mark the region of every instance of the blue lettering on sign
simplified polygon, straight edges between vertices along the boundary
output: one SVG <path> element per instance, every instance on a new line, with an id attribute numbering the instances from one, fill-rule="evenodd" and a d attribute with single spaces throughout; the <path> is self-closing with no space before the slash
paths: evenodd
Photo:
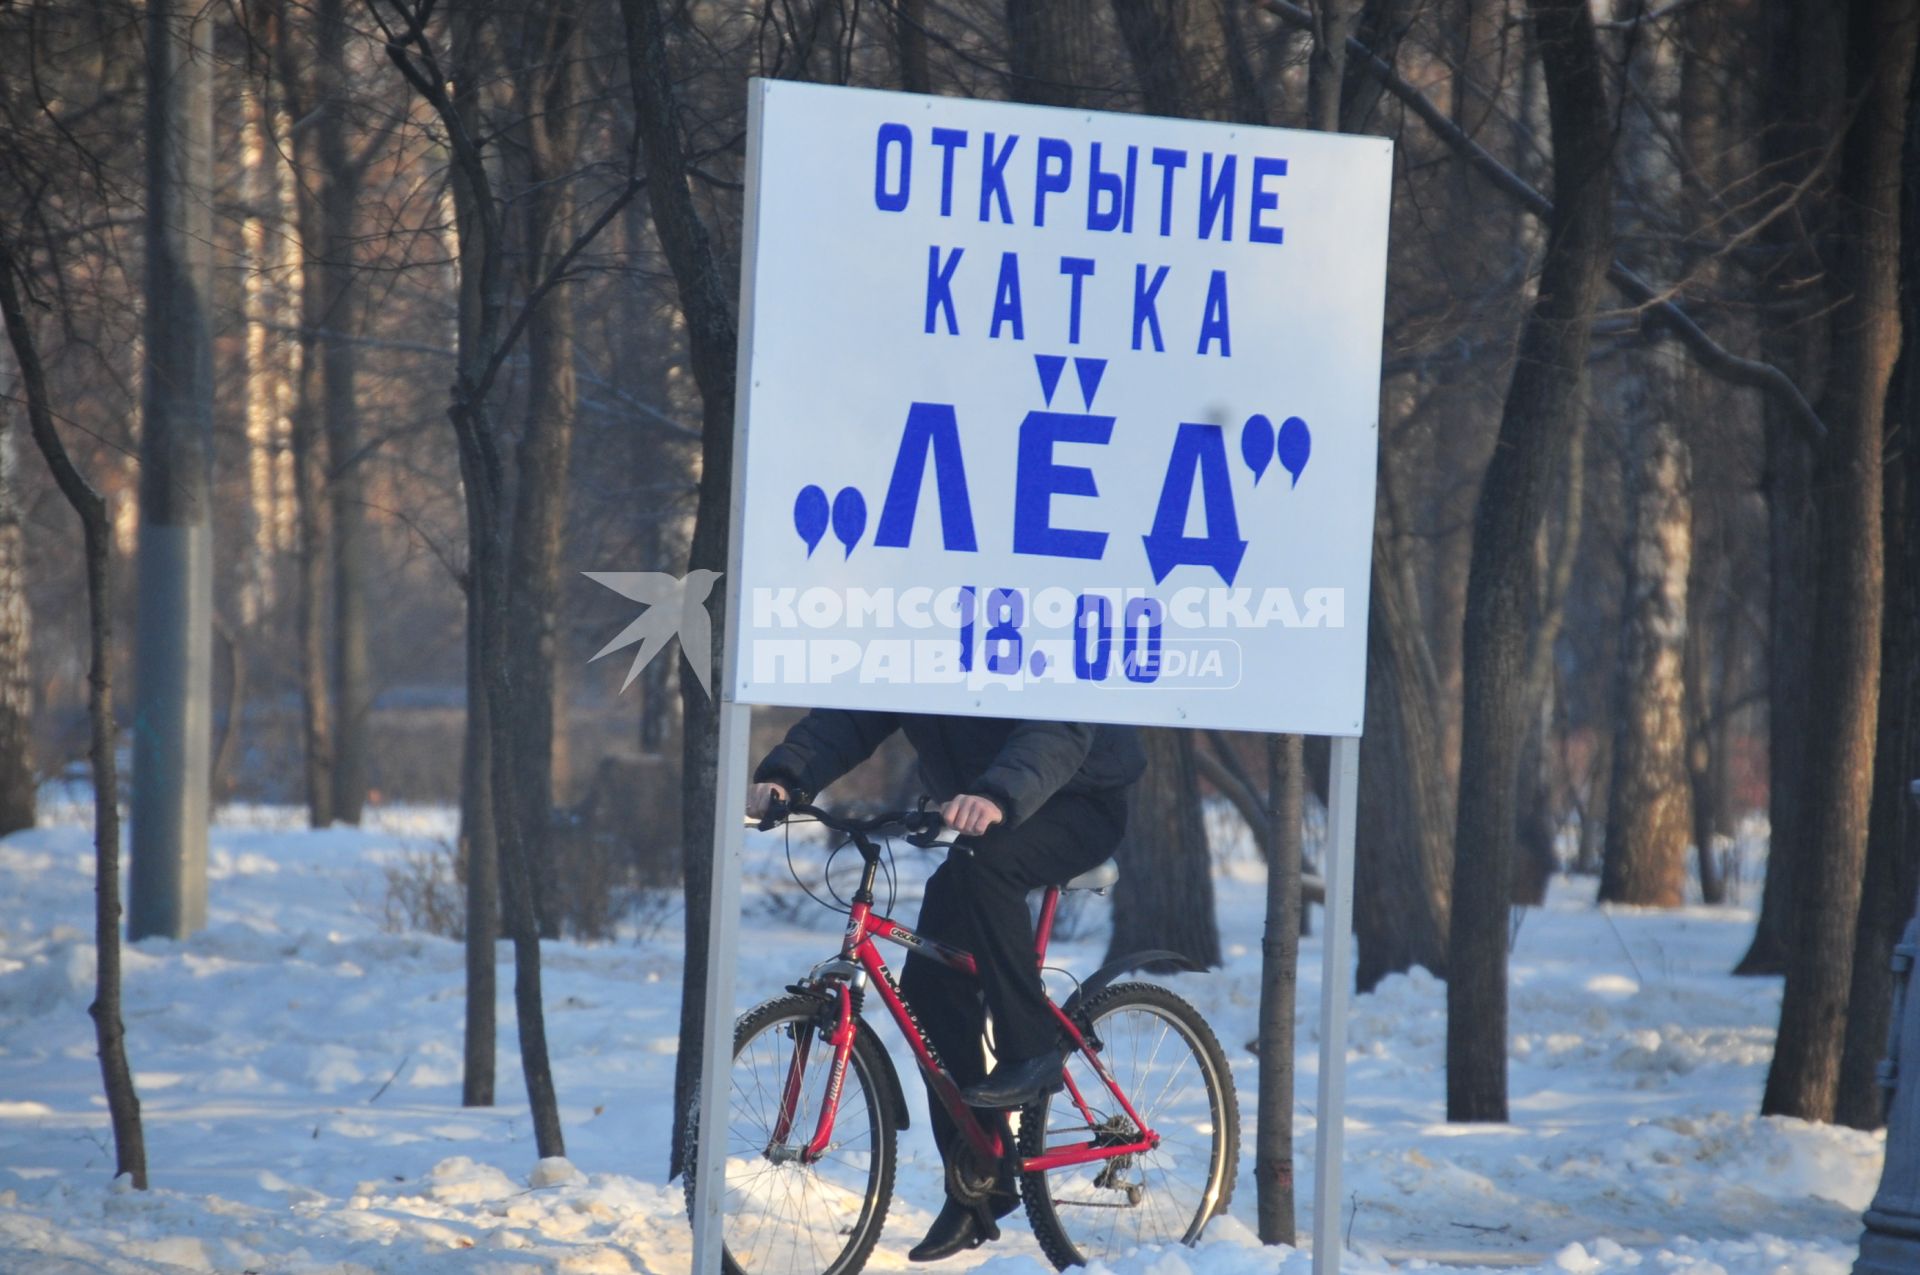
<path id="1" fill-rule="evenodd" d="M 1210 237 L 1216 220 L 1220 222 L 1222 242 L 1232 241 L 1232 204 L 1235 181 L 1236 157 L 1229 155 L 1221 159 L 1217 183 L 1214 176 L 1214 157 L 1211 153 L 1203 155 L 1201 174 L 1201 192 L 1198 237 L 1203 240 Z"/>
<path id="2" fill-rule="evenodd" d="M 1060 138 L 1041 137 L 1036 145 L 1038 150 L 1033 223 L 1036 227 L 1044 227 L 1047 195 L 1051 193 L 1063 193 L 1068 190 L 1071 181 L 1072 151 L 1070 144 Z"/>
<path id="3" fill-rule="evenodd" d="M 1127 679 L 1140 684 L 1149 684 L 1157 680 L 1160 670 L 1162 639 L 1162 609 L 1158 598 L 1134 597 L 1127 600 L 1122 626 L 1122 666 Z M 1146 632 L 1144 643 L 1139 637 L 1143 621 Z"/>
<path id="4" fill-rule="evenodd" d="M 1212 567 L 1228 586 L 1232 585 L 1248 542 L 1239 536 L 1222 426 L 1213 424 L 1181 423 L 1177 431 L 1151 530 L 1143 538 L 1147 558 L 1156 585 L 1180 564 Z M 1185 534 L 1196 476 L 1199 480 L 1206 534 L 1190 537 Z"/>
<path id="5" fill-rule="evenodd" d="M 975 552 L 977 546 L 955 412 L 951 404 L 915 402 L 911 405 L 874 538 L 875 546 L 906 548 L 910 543 L 924 472 L 931 452 L 945 550 L 952 552 Z"/>
<path id="6" fill-rule="evenodd" d="M 1157 295 L 1169 272 L 1169 267 L 1159 266 L 1149 284 L 1146 265 L 1136 265 L 1133 310 L 1132 349 L 1141 351 L 1143 328 L 1151 326 L 1154 351 L 1159 352 L 1165 350 L 1157 312 Z"/>
<path id="7" fill-rule="evenodd" d="M 929 257 L 924 332 L 934 334 L 937 314 L 944 312 L 948 334 L 958 335 L 957 320 L 951 288 L 953 276 L 964 252 L 962 248 L 955 248 L 943 263 L 939 246 L 929 247 Z"/>
<path id="8" fill-rule="evenodd" d="M 1013 340 L 1024 340 L 1024 332 L 1017 253 L 1003 252 L 989 334 L 990 338 L 999 338 L 1003 324 L 1011 324 Z"/>
<path id="9" fill-rule="evenodd" d="M 1103 681 L 1108 673 L 1113 643 L 1111 602 L 1107 597 L 1097 594 L 1081 594 L 1077 601 L 1074 621 L 1075 637 L 1073 644 L 1075 676 L 1081 680 Z"/>
<path id="10" fill-rule="evenodd" d="M 1225 270 L 1212 270 L 1201 326 L 1197 354 L 1207 354 L 1209 343 L 1217 340 L 1220 346 L 1219 354 L 1223 357 L 1231 357 L 1227 292 L 1227 282 Z"/>
<path id="11" fill-rule="evenodd" d="M 1151 152 L 1151 162 L 1162 170 L 1161 206 L 1160 212 L 1159 233 L 1163 238 L 1171 235 L 1174 182 L 1176 172 L 1187 165 L 1187 154 L 1184 149 L 1156 147 Z"/>
<path id="12" fill-rule="evenodd" d="M 1258 157 L 1253 160 L 1252 194 L 1249 237 L 1254 242 L 1280 244 L 1284 239 L 1283 227 L 1266 225 L 1262 214 L 1278 209 L 1278 192 L 1266 190 L 1265 183 L 1269 177 L 1284 177 L 1288 171 L 1288 160 Z"/>
<path id="13" fill-rule="evenodd" d="M 1002 676 L 1019 674 L 1022 665 L 1024 641 L 1020 629 L 1024 619 L 1024 595 L 1018 589 L 994 589 L 989 591 L 986 607 L 987 628 L 984 638 L 987 654 L 987 671 Z"/>
<path id="14" fill-rule="evenodd" d="M 1095 560 L 1102 558 L 1108 536 L 1106 532 L 1056 527 L 1051 522 L 1051 502 L 1054 495 L 1095 497 L 1099 494 L 1091 468 L 1056 463 L 1053 456 L 1056 444 L 1072 443 L 1102 446 L 1109 444 L 1115 417 L 1034 410 L 1026 414 L 1019 431 L 1015 492 L 1013 549 L 1015 553 Z"/>
<path id="15" fill-rule="evenodd" d="M 1118 174 L 1106 173 L 1101 166 L 1102 144 L 1092 142 L 1089 164 L 1089 185 L 1087 229 L 1107 233 L 1118 229 L 1130 233 L 1133 228 L 1135 178 L 1137 168 L 1138 146 L 1128 146 L 1124 170 Z"/>
<path id="16" fill-rule="evenodd" d="M 1004 145 L 996 154 L 994 132 L 984 134 L 982 176 L 979 209 L 979 221 L 989 221 L 991 205 L 997 200 L 1001 220 L 1006 224 L 1013 224 L 1013 219 L 1006 182 L 1006 169 L 1019 138 L 1017 134 L 1009 134 Z"/>
<path id="17" fill-rule="evenodd" d="M 1095 261 L 1090 258 L 1063 256 L 1060 262 L 1061 273 L 1070 277 L 1070 298 L 1068 342 L 1076 345 L 1080 340 L 1082 304 L 1082 283 L 1095 272 Z"/>
<path id="18" fill-rule="evenodd" d="M 875 204 L 881 211 L 898 212 L 905 209 L 909 200 L 912 142 L 910 130 L 904 124 L 889 122 L 880 125 L 877 136 L 875 178 Z M 888 157 L 890 149 L 897 150 L 897 187 L 888 189 Z"/>
<path id="19" fill-rule="evenodd" d="M 940 213 L 941 217 L 950 217 L 952 209 L 953 183 L 955 156 L 957 150 L 967 145 L 968 135 L 965 130 L 941 127 L 932 128 L 930 136 L 932 143 L 943 150 Z"/>

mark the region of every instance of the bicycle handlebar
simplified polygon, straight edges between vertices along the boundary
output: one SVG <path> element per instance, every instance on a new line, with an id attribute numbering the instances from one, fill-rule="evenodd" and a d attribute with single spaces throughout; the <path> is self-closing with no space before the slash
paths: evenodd
<path id="1" fill-rule="evenodd" d="M 779 802 L 762 818 L 745 817 L 747 825 L 765 831 L 798 816 L 805 816 L 832 830 L 844 833 L 857 839 L 869 835 L 905 835 L 919 845 L 946 844 L 934 841 L 933 837 L 946 826 L 938 810 L 914 810 L 890 812 L 866 818 L 844 816 L 808 803 Z"/>

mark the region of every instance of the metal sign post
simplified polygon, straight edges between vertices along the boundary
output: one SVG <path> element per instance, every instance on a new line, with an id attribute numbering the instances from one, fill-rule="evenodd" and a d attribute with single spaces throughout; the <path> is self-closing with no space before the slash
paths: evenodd
<path id="1" fill-rule="evenodd" d="M 1319 1068 L 1317 1087 L 1313 1265 L 1314 1275 L 1336 1275 L 1341 1265 L 1340 1200 L 1344 1135 L 1345 1068 L 1350 971 L 1352 967 L 1352 917 L 1354 886 L 1354 857 L 1360 741 L 1356 736 L 1332 740 L 1326 861 L 1323 868 L 1325 889 Z"/>

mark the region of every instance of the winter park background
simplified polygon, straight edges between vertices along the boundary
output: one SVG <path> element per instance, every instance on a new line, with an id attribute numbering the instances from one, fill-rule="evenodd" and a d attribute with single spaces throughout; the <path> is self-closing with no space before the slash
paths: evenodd
<path id="1" fill-rule="evenodd" d="M 155 1175 L 148 1194 L 115 1189 L 86 1006 L 91 996 L 91 845 L 72 805 L 53 804 L 45 825 L 0 845 L 0 1270 L 36 1275 L 194 1271 L 353 1275 L 363 1272 L 684 1272 L 691 1259 L 683 1193 L 664 1179 L 679 975 L 678 917 L 663 913 L 605 943 L 549 946 L 549 1019 L 570 1164 L 537 1164 L 518 1091 L 508 1002 L 502 1001 L 502 1104 L 486 1111 L 460 1107 L 461 946 L 387 918 L 385 871 L 443 856 L 452 814 L 433 808 L 382 809 L 361 829 L 306 830 L 297 811 L 227 806 L 214 833 L 211 925 L 188 942 L 150 940 L 128 950 L 127 1011 Z M 1521 915 L 1514 954 L 1513 1123 L 1483 1127 L 1444 1124 L 1444 988 L 1422 971 L 1394 976 L 1355 1003 L 1350 1039 L 1346 1226 L 1353 1272 L 1430 1268 L 1409 1256 L 1506 1271 L 1715 1275 L 1845 1275 L 1880 1168 L 1882 1135 L 1755 1114 L 1778 1011 L 1778 981 L 1728 975 L 1751 931 L 1751 908 L 1595 909 L 1592 880 L 1559 877 L 1545 906 Z M 1228 1049 L 1249 1125 L 1263 871 L 1246 842 L 1225 837 L 1216 879 L 1227 965 L 1169 981 L 1206 1013 Z M 836 918 L 798 900 L 774 835 L 753 838 L 738 992 L 742 1008 L 773 993 L 837 944 Z M 1307 1271 L 1305 1253 L 1259 1248 L 1251 1229 L 1251 1157 L 1243 1153 L 1233 1207 L 1196 1250 L 1147 1251 L 1114 1266 L 1116 1275 L 1267 1275 Z M 892 1212 L 871 1270 L 897 1269 L 939 1202 L 939 1167 L 916 1096 Z M 1307 939 L 1301 965 L 1299 1191 L 1310 1193 L 1319 942 Z M 1037 1275 L 1050 1270 L 1016 1215 L 1001 1242 L 932 1269 Z M 1101 959 L 1104 900 L 1092 900 L 1055 951 L 1060 964 L 1083 970 Z M 1765 842 L 1750 828 L 1736 850 L 1750 880 Z M 917 878 L 903 854 L 903 898 Z"/>
<path id="2" fill-rule="evenodd" d="M 719 635 L 702 610 L 759 570 L 863 588 L 889 572 L 1020 599 L 1014 566 L 1086 601 L 1091 537 L 1129 589 L 1249 584 L 1291 599 L 1341 559 L 1352 630 L 1279 627 L 1337 659 L 1259 658 L 1219 718 L 1161 687 L 1112 898 L 1077 904 L 1053 956 L 1076 971 L 1149 947 L 1213 968 L 1168 980 L 1205 1012 L 1232 1059 L 1244 1131 L 1232 1205 L 1197 1249 L 1129 1254 L 1095 1275 L 1303 1275 L 1313 1182 L 1317 998 L 1328 977 L 1355 987 L 1341 1236 L 1349 1269 L 1843 1275 L 1879 1175 L 1894 952 L 1920 877 L 1920 209 L 1920 0 L 0 0 L 0 1275 L 687 1272 L 692 1244 L 671 1159 L 696 1075 L 721 732 Z M 792 883 L 778 838 L 749 837 L 738 1007 L 774 993 L 834 949 L 840 926 Z M 1355 794 L 1352 969 L 1324 970 L 1319 908 L 1290 980 L 1301 874 L 1323 864 L 1321 812 L 1333 790 Z M 899 1269 L 940 1198 L 918 1093 L 878 1269 Z M 748 429 L 772 478 L 735 499 L 736 407 L 753 420 L 755 331 L 791 336 L 778 418 Z M 833 792 L 878 810 L 919 795 L 898 746 Z M 1042 1254 L 1016 1216 L 1005 1239 L 935 1269 L 1042 1275 Z M 838 102 L 750 174 L 749 119 L 797 120 L 779 101 Z M 1289 699 L 1338 691 L 1356 785 Z M 1294 1048 L 1259 1053 L 1262 991 L 1297 987 Z M 748 186 L 779 170 L 800 211 L 749 235 Z M 1253 1122 L 1262 1088 L 1296 1119 L 1257 1174 Z M 1020 475 L 1061 513 L 1018 553 Z M 904 535 L 884 498 L 919 490 L 910 436 L 937 471 Z M 946 655 L 1010 641 L 991 614 L 939 639 Z M 631 675 L 619 639 L 675 626 L 681 634 Z M 165 877 L 206 850 L 209 915 Z M 1039 692 L 1097 680 L 1036 646 Z M 741 312 L 742 282 L 780 277 L 784 301 Z M 1048 414 L 1090 433 L 1009 446 Z M 902 920 L 928 866 L 901 856 Z M 515 973 L 544 961 L 544 1013 Z M 1184 488 L 1172 456 L 1220 463 Z M 790 718 L 760 714 L 756 757 Z"/>

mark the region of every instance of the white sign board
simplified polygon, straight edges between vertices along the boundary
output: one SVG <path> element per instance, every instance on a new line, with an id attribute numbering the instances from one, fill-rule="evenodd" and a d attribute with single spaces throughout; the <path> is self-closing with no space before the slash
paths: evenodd
<path id="1" fill-rule="evenodd" d="M 736 702 L 1358 735 L 1362 715 L 1392 143 L 1379 139 L 764 81 L 747 312 L 748 403 Z"/>

